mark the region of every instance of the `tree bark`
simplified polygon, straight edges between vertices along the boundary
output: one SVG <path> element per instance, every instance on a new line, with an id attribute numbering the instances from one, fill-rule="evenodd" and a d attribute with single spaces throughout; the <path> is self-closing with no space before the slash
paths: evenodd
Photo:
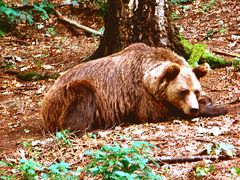
<path id="1" fill-rule="evenodd" d="M 94 59 L 98 58 L 112 54 L 121 50 L 127 46 L 133 43 L 141 42 L 145 43 L 150 46 L 161 47 L 167 47 L 179 53 L 184 52 L 183 48 L 177 35 L 174 26 L 170 23 L 169 18 L 169 0 L 109 0 L 107 4 L 107 10 L 104 18 L 105 26 L 105 31 L 98 48 L 95 52 L 90 58 Z"/>

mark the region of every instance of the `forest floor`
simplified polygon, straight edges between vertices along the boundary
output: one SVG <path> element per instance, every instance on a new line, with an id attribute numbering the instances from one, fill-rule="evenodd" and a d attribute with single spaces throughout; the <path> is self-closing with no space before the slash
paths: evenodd
<path id="1" fill-rule="evenodd" d="M 154 124 L 146 124 L 117 127 L 111 130 L 100 131 L 94 135 L 90 133 L 83 136 L 72 138 L 73 147 L 55 145 L 55 135 L 46 134 L 41 128 L 41 104 L 44 94 L 54 82 L 54 78 L 68 69 L 81 62 L 91 55 L 99 45 L 99 38 L 85 32 L 71 28 L 52 16 L 47 22 L 38 24 L 40 29 L 20 25 L 21 35 L 7 36 L 0 39 L 0 125 L 0 161 L 16 163 L 19 158 L 29 158 L 34 157 L 36 161 L 47 164 L 63 160 L 76 167 L 85 165 L 88 161 L 83 152 L 90 149 L 99 149 L 102 145 L 111 144 L 117 142 L 123 146 L 134 140 L 148 141 L 159 148 L 153 150 L 155 157 L 165 156 L 180 157 L 199 155 L 204 155 L 207 143 L 218 145 L 222 143 L 234 145 L 236 156 L 226 160 L 174 163 L 167 163 L 154 170 L 169 179 L 194 179 L 196 167 L 208 167 L 210 162 L 216 169 L 202 179 L 240 179 L 239 175 L 234 174 L 230 169 L 240 167 L 240 139 L 240 71 L 232 66 L 214 69 L 205 77 L 201 81 L 203 89 L 212 99 L 215 104 L 222 105 L 228 108 L 229 112 L 225 115 L 206 118 L 196 118 L 192 120 L 176 120 Z M 181 28 L 184 36 L 193 43 L 199 42 L 207 44 L 210 50 L 222 55 L 230 61 L 236 54 L 240 54 L 240 6 L 238 0 L 215 1 L 214 7 L 207 1 L 196 0 L 192 3 L 174 7 L 171 16 Z M 96 16 L 97 12 L 87 9 L 78 10 L 61 7 L 60 11 L 71 19 L 97 30 L 103 26 L 102 19 Z M 51 26 L 55 29 L 56 35 L 50 34 Z M 15 173 L 7 168 L 5 170 L 10 174 Z M 39 80 L 39 76 L 45 79 Z"/>

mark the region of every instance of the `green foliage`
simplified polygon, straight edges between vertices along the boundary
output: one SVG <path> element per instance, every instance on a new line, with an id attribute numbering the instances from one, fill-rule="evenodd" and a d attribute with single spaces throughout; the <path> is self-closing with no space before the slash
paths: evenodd
<path id="1" fill-rule="evenodd" d="M 217 30 L 213 29 L 208 30 L 204 38 L 205 39 L 209 39 L 213 37 L 213 35 L 218 33 L 225 34 L 227 32 L 227 28 L 228 27 L 225 26 L 221 27 L 221 28 Z"/>
<path id="2" fill-rule="evenodd" d="M 48 74 L 43 74 L 33 71 L 29 71 L 27 72 L 14 72 L 17 78 L 23 81 L 35 81 L 49 79 L 56 79 L 60 76 L 59 75 L 58 73 Z"/>
<path id="3" fill-rule="evenodd" d="M 232 65 L 236 71 L 239 71 L 240 69 L 240 57 L 237 57 L 233 59 Z"/>
<path id="4" fill-rule="evenodd" d="M 27 12 L 16 10 L 12 8 L 8 7 L 7 6 L 3 1 L 1 4 L 0 2 L 0 16 L 2 16 L 1 22 L 5 20 L 7 20 L 4 22 L 7 22 L 11 24 L 23 22 L 21 21 L 25 20 L 30 24 L 34 23 L 32 15 Z"/>
<path id="5" fill-rule="evenodd" d="M 60 142 L 69 146 L 72 146 L 72 143 L 69 138 L 70 138 L 70 131 L 68 130 L 63 130 L 61 131 L 56 133 L 56 139 Z"/>
<path id="6" fill-rule="evenodd" d="M 227 26 L 222 26 L 224 27 L 221 27 L 219 31 L 221 34 L 225 34 L 228 30 Z"/>
<path id="7" fill-rule="evenodd" d="M 48 12 L 51 12 L 54 7 L 53 8 L 53 4 L 47 3 L 47 0 L 43 0 L 42 3 L 34 3 L 34 7 L 33 10 L 19 11 L 16 7 L 12 6 L 13 7 L 8 7 L 6 3 L 1 0 L 0 1 L 0 36 L 4 36 L 6 33 L 11 31 L 16 30 L 16 26 L 20 23 L 24 23 L 26 22 L 31 25 L 35 22 L 33 15 L 35 11 L 42 19 L 43 20 L 49 19 Z M 29 1 L 24 1 L 24 4 L 28 2 Z"/>
<path id="8" fill-rule="evenodd" d="M 16 77 L 24 81 L 40 80 L 47 79 L 50 77 L 48 76 L 46 76 L 41 74 L 37 72 L 29 71 L 30 72 L 18 73 L 16 76 Z"/>
<path id="9" fill-rule="evenodd" d="M 204 13 L 204 12 L 208 11 L 213 7 L 216 5 L 216 1 L 215 0 L 211 0 L 206 4 L 202 5 L 200 12 Z"/>
<path id="10" fill-rule="evenodd" d="M 208 30 L 206 35 L 205 35 L 204 39 L 209 39 L 213 37 L 213 35 L 219 32 L 218 30 L 217 30 L 212 29 Z"/>
<path id="11" fill-rule="evenodd" d="M 207 151 L 208 154 L 211 155 L 219 155 L 223 153 L 224 153 L 231 157 L 235 156 L 234 147 L 232 144 L 222 143 L 221 141 L 221 143 L 216 145 L 212 144 L 207 144 L 205 147 Z"/>
<path id="12" fill-rule="evenodd" d="M 104 17 L 106 10 L 106 2 L 108 1 L 104 0 L 95 0 L 95 2 L 97 6 L 99 9 L 99 16 Z"/>
<path id="13" fill-rule="evenodd" d="M 56 34 L 56 32 L 54 27 L 49 27 L 46 31 L 46 35 L 51 36 L 57 35 Z"/>
<path id="14" fill-rule="evenodd" d="M 180 18 L 179 17 L 180 12 L 179 11 L 175 11 L 170 14 L 170 17 L 172 20 L 176 20 Z"/>
<path id="15" fill-rule="evenodd" d="M 71 168 L 69 164 L 64 162 L 64 161 L 59 162 L 61 163 L 56 163 L 47 168 L 48 172 L 49 173 L 45 173 L 42 175 L 43 179 L 54 179 L 58 180 L 63 179 L 69 179 L 73 180 L 75 179 L 77 180 L 79 176 L 80 172 L 77 170 L 78 171 L 73 171 L 69 169 Z"/>
<path id="16" fill-rule="evenodd" d="M 37 177 L 36 171 L 42 171 L 43 169 L 42 165 L 32 159 L 26 160 L 28 159 L 21 159 L 19 160 L 20 164 L 20 165 L 17 166 L 17 170 L 21 172 L 23 177 L 23 178 L 30 179 L 36 179 Z"/>
<path id="17" fill-rule="evenodd" d="M 201 166 L 196 167 L 195 172 L 195 173 L 197 177 L 201 177 L 206 176 L 211 173 L 214 172 L 215 168 L 214 165 L 211 164 L 209 167 Z"/>
<path id="18" fill-rule="evenodd" d="M 131 147 L 120 147 L 116 142 L 114 146 L 107 145 L 96 151 L 90 151 L 86 152 L 87 156 L 91 156 L 91 162 L 87 166 L 82 169 L 73 170 L 73 168 L 67 163 L 61 160 L 59 163 L 55 163 L 47 167 L 40 163 L 34 160 L 34 158 L 28 159 L 21 159 L 14 164 L 10 164 L 0 161 L 0 167 L 10 167 L 13 169 L 8 172 L 17 172 L 17 175 L 8 175 L 7 172 L 0 171 L 1 179 L 15 179 L 19 178 L 24 179 L 54 179 L 58 180 L 63 179 L 78 179 L 81 173 L 85 171 L 90 174 L 94 176 L 98 175 L 102 175 L 106 179 L 163 179 L 160 175 L 155 174 L 152 169 L 148 164 L 150 162 L 155 164 L 155 166 L 158 166 L 151 155 L 152 151 L 151 150 L 154 146 L 146 142 L 134 142 Z M 62 139 L 63 137 L 62 132 L 59 138 Z"/>
<path id="19" fill-rule="evenodd" d="M 106 11 L 106 6 L 107 0 L 65 0 L 65 2 L 63 3 L 68 4 L 72 4 L 74 6 L 78 6 L 80 4 L 90 4 L 98 8 L 100 18 L 101 17 L 103 17 Z"/>
<path id="20" fill-rule="evenodd" d="M 20 159 L 17 165 L 10 164 L 0 161 L 0 167 L 9 167 L 13 168 L 12 172 L 18 172 L 19 176 L 17 176 L 18 178 L 21 177 L 21 179 L 30 179 L 28 180 L 35 179 L 46 179 L 56 179 L 54 180 L 67 179 L 76 180 L 78 179 L 80 174 L 80 170 L 76 170 L 76 171 L 71 170 L 71 166 L 67 163 L 63 161 L 59 163 L 52 164 L 50 167 L 46 167 L 43 165 L 37 162 L 32 158 L 30 159 Z M 3 179 L 17 179 L 16 176 L 14 175 L 9 175 L 5 172 L 4 171 L 0 171 L 0 178 Z"/>
<path id="21" fill-rule="evenodd" d="M 231 170 L 230 170 L 233 175 L 236 176 L 240 176 L 240 167 L 233 167 L 235 168 L 231 168 Z"/>
<path id="22" fill-rule="evenodd" d="M 48 5 L 47 0 L 43 0 L 42 3 L 38 3 L 34 2 L 33 7 L 34 5 L 34 11 L 35 9 L 37 13 L 38 12 L 43 21 L 44 20 L 45 20 L 49 18 L 48 13 L 46 12 L 50 12 L 54 9 L 54 5 L 50 3 Z"/>
<path id="23" fill-rule="evenodd" d="M 85 167 L 82 170 L 94 176 L 98 175 L 102 175 L 106 179 L 162 179 L 161 175 L 156 175 L 152 170 L 152 169 L 148 164 L 149 161 L 153 162 L 157 165 L 151 155 L 151 147 L 156 147 L 146 142 L 134 142 L 131 147 L 128 148 L 120 147 L 119 144 L 115 143 L 114 146 L 107 145 L 96 151 L 90 151 L 86 152 L 86 155 L 91 156 L 91 162 Z"/>
<path id="24" fill-rule="evenodd" d="M 21 22 L 25 21 L 30 24 L 33 24 L 33 16 L 27 12 L 21 11 L 8 7 L 7 6 L 3 1 L 0 1 L 0 36 L 4 36 L 7 32 L 12 31 L 12 29 L 15 29 L 16 25 L 20 23 Z"/>
<path id="25" fill-rule="evenodd" d="M 15 176 L 10 175 L 6 174 L 8 173 L 6 172 L 3 170 L 2 171 L 2 167 L 11 167 L 15 166 L 11 163 L 7 163 L 2 161 L 0 161 L 0 179 L 7 180 L 16 179 Z"/>
<path id="26" fill-rule="evenodd" d="M 9 69 L 14 69 L 12 68 L 16 67 L 16 63 L 12 61 L 3 61 L 1 62 L 0 63 L 0 68 Z"/>

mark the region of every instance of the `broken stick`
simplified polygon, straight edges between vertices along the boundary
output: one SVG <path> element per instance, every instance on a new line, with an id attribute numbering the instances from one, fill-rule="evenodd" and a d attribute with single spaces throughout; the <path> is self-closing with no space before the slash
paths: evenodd
<path id="1" fill-rule="evenodd" d="M 164 162 L 172 164 L 175 163 L 193 162 L 204 160 L 209 160 L 213 161 L 218 160 L 227 160 L 232 159 L 232 157 L 226 156 L 210 156 L 206 155 L 204 156 L 190 156 L 176 157 L 172 157 L 166 156 L 158 157 L 157 160 L 161 162 Z"/>
<path id="2" fill-rule="evenodd" d="M 57 15 L 60 20 L 68 23 L 74 26 L 83 30 L 99 36 L 100 36 L 104 35 L 100 32 L 86 26 L 80 24 L 68 18 L 63 16 L 58 10 L 55 10 L 56 15 Z"/>

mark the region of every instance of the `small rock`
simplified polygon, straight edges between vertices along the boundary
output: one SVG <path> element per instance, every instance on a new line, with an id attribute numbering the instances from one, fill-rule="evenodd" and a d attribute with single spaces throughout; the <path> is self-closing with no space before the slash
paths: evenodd
<path id="1" fill-rule="evenodd" d="M 54 68 L 54 67 L 50 65 L 43 65 L 42 67 L 47 70 L 55 69 Z"/>

